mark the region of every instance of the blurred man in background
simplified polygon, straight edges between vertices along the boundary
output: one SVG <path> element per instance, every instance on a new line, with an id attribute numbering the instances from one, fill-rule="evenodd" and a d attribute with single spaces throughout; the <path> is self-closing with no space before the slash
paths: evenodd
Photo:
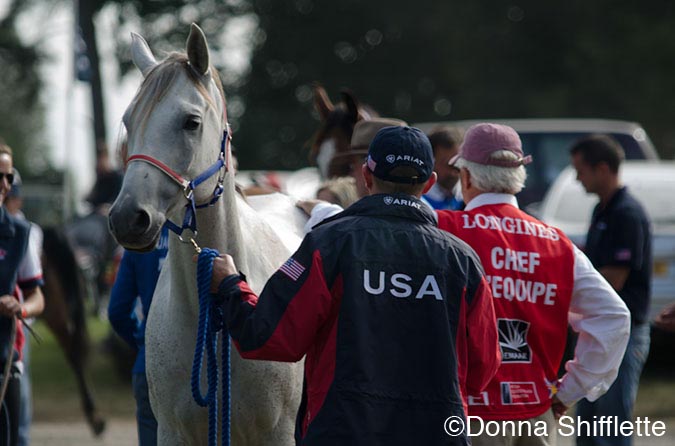
<path id="1" fill-rule="evenodd" d="M 595 207 L 587 237 L 585 251 L 592 263 L 607 280 L 627 305 L 631 315 L 631 330 L 629 342 L 616 380 L 605 395 L 594 402 L 581 401 L 578 406 L 577 415 L 583 420 L 592 421 L 595 416 L 617 416 L 619 423 L 632 420 L 632 412 L 637 393 L 640 375 L 649 352 L 650 332 L 648 317 L 651 287 L 652 249 L 651 223 L 643 207 L 619 181 L 619 168 L 624 158 L 624 153 L 618 142 L 606 135 L 593 135 L 576 143 L 570 150 L 573 165 L 577 173 L 577 178 L 587 192 L 598 196 L 600 201 Z M 577 446 L 600 445 L 623 446 L 633 444 L 630 436 L 611 437 L 607 436 L 590 437 L 580 435 L 577 439 Z"/>
<path id="2" fill-rule="evenodd" d="M 434 186 L 422 197 L 436 210 L 458 210 L 463 208 L 463 203 L 461 199 L 457 197 L 459 176 L 459 170 L 455 167 L 449 164 L 450 159 L 454 157 L 457 153 L 462 140 L 462 134 L 460 130 L 454 127 L 447 126 L 434 128 L 429 134 L 429 139 L 433 148 L 435 160 L 434 171 L 438 174 L 438 179 Z"/>

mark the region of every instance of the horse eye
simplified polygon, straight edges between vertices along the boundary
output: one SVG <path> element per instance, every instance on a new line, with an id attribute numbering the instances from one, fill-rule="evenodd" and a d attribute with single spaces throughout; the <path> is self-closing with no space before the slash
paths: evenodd
<path id="1" fill-rule="evenodd" d="M 194 115 L 192 115 L 187 118 L 183 126 L 183 130 L 193 131 L 197 129 L 200 126 L 201 122 L 199 117 Z"/>

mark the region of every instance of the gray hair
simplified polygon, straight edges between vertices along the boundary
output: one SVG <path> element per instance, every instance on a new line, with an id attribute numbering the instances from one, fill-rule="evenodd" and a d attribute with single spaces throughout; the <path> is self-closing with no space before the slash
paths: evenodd
<path id="1" fill-rule="evenodd" d="M 470 172 L 472 181 L 477 188 L 486 192 L 515 194 L 519 192 L 523 189 L 527 175 L 525 167 L 521 165 L 516 168 L 485 165 L 472 162 L 460 157 L 455 164 L 457 168 L 465 168 Z M 491 154 L 490 159 L 512 161 L 517 161 L 519 156 L 507 150 L 500 150 Z"/>

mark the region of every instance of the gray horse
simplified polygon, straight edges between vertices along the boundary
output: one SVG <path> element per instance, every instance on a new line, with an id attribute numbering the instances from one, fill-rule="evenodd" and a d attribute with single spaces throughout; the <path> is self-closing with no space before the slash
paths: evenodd
<path id="1" fill-rule="evenodd" d="M 121 191 L 110 212 L 110 227 L 117 240 L 127 249 L 148 250 L 154 247 L 166 218 L 182 222 L 185 200 L 182 179 L 196 177 L 217 160 L 226 124 L 225 99 L 217 73 L 210 64 L 206 39 L 199 27 L 193 24 L 187 43 L 187 54 L 171 53 L 162 63 L 156 61 L 147 44 L 139 35 L 133 35 L 132 59 L 145 78 L 123 119 L 128 132 L 129 159 L 147 162 L 129 162 Z M 190 375 L 198 322 L 198 299 L 193 247 L 172 236 L 166 261 L 160 276 L 147 323 L 146 356 L 151 403 L 159 424 L 158 443 L 162 445 L 201 445 L 207 443 L 207 411 L 197 406 L 190 393 Z M 291 199 L 278 194 L 256 198 L 256 207 L 274 214 L 270 218 L 257 211 L 235 190 L 233 169 L 228 166 L 196 188 L 194 194 L 197 203 L 209 202 L 218 180 L 223 182 L 224 192 L 215 205 L 196 210 L 199 234 L 194 236 L 196 244 L 232 254 L 254 290 L 260 292 L 265 282 L 299 244 L 304 218 Z M 302 389 L 302 363 L 294 364 L 244 360 L 232 349 L 232 445 L 293 445 L 294 424 Z M 229 164 L 230 152 L 227 143 L 225 159 Z"/>

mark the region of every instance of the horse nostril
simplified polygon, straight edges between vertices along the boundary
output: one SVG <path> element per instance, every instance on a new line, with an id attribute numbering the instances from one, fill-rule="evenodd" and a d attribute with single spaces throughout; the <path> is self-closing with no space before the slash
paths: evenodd
<path id="1" fill-rule="evenodd" d="M 144 210 L 139 210 L 136 215 L 132 224 L 132 228 L 134 228 L 134 232 L 141 234 L 145 232 L 149 228 L 151 221 L 150 216 L 148 212 Z"/>

